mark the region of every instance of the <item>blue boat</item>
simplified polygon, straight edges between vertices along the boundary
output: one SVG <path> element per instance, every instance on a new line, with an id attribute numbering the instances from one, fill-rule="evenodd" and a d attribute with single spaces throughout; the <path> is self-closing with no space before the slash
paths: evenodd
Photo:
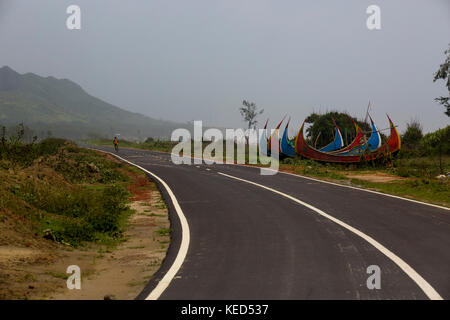
<path id="1" fill-rule="evenodd" d="M 342 136 L 340 131 L 335 121 L 333 119 L 333 122 L 335 126 L 335 137 L 333 141 L 324 147 L 320 149 L 319 150 L 319 151 L 324 152 L 329 152 L 338 150 L 344 147 L 344 144 Z"/>
<path id="2" fill-rule="evenodd" d="M 280 150 L 283 155 L 290 157 L 296 157 L 297 155 L 295 151 L 294 143 L 294 139 L 290 140 L 288 137 L 288 128 L 290 120 L 291 119 L 289 119 L 286 125 L 280 144 Z"/>
<path id="3" fill-rule="evenodd" d="M 377 149 L 381 146 L 381 136 L 372 119 L 369 114 L 372 129 L 370 138 L 362 145 L 354 148 L 348 151 L 340 153 L 337 154 L 341 155 L 349 155 L 349 156 L 362 154 L 366 152 L 371 152 Z"/>

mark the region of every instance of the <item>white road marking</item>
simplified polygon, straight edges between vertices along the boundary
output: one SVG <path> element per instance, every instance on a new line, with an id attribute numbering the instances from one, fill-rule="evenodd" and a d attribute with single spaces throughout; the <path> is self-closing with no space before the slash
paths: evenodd
<path id="1" fill-rule="evenodd" d="M 293 176 L 298 178 L 302 178 L 314 181 L 333 185 L 367 192 L 376 194 L 393 198 L 404 200 L 411 202 L 425 205 L 435 207 L 440 209 L 444 209 L 450 212 L 450 208 L 438 205 L 427 203 L 420 201 L 406 198 L 398 196 L 380 192 L 361 188 L 352 186 L 345 185 L 328 181 L 314 178 L 297 174 L 289 173 L 290 172 L 277 171 L 280 173 Z M 273 169 L 267 168 L 267 170 L 275 170 Z M 253 166 L 252 166 L 244 165 L 250 167 L 255 167 Z"/>
<path id="2" fill-rule="evenodd" d="M 405 261 L 371 237 L 355 228 L 336 218 L 313 206 L 287 194 L 263 185 L 247 180 L 243 179 L 223 173 L 217 172 L 221 175 L 257 186 L 275 193 L 287 198 L 308 208 L 314 211 L 320 215 L 332 221 L 362 238 L 372 245 L 392 261 L 406 273 L 422 290 L 429 299 L 434 300 L 444 300 L 435 289 L 421 276 L 410 266 Z"/>
<path id="3" fill-rule="evenodd" d="M 181 267 L 186 257 L 188 251 L 190 240 L 190 231 L 188 223 L 186 218 L 173 192 L 164 180 L 159 177 L 153 173 L 140 166 L 129 161 L 113 153 L 107 152 L 100 150 L 94 149 L 94 150 L 103 152 L 108 153 L 114 156 L 123 161 L 132 165 L 149 174 L 160 182 L 164 187 L 168 193 L 170 197 L 181 223 L 182 231 L 182 238 L 180 247 L 176 257 L 171 267 L 153 290 L 144 300 L 157 300 L 166 289 L 174 278 Z"/>
<path id="4" fill-rule="evenodd" d="M 284 174 L 293 176 L 298 178 L 302 178 L 322 183 L 324 183 L 336 186 L 348 188 L 380 195 L 416 203 L 450 211 L 450 208 L 438 205 L 402 197 L 385 193 L 347 185 L 332 182 L 318 179 L 298 174 L 295 174 L 278 170 L 276 170 L 269 168 L 260 167 L 253 165 L 233 163 L 226 163 L 222 161 L 218 161 L 217 164 L 230 165 L 241 166 L 258 169 L 264 168 L 265 170 L 269 170 Z M 201 159 L 191 156 L 192 157 L 186 156 L 181 156 L 182 158 Z M 171 155 L 173 153 L 165 153 Z M 155 152 L 161 152 L 159 151 L 152 151 Z"/>
<path id="5" fill-rule="evenodd" d="M 438 205 L 428 203 L 420 201 L 402 197 L 380 192 L 366 189 L 352 186 L 345 185 L 324 180 L 322 180 L 298 174 L 295 174 L 272 169 L 267 167 L 266 170 L 271 170 L 276 171 L 283 174 L 294 176 L 298 178 L 302 178 L 307 179 L 318 182 L 325 183 L 341 187 L 349 188 L 361 191 L 368 192 L 380 195 L 389 197 L 403 200 L 425 205 L 434 207 L 445 210 L 450 211 L 450 208 Z M 231 165 L 242 166 L 259 169 L 262 168 L 257 166 L 245 164 L 230 163 L 226 163 L 222 161 L 218 161 L 217 164 L 222 164 Z M 159 151 L 149 150 L 143 150 L 148 151 L 161 153 L 169 155 L 172 155 L 173 153 Z M 190 156 L 181 156 L 177 155 L 182 158 L 200 159 L 193 156 L 189 157 Z"/>

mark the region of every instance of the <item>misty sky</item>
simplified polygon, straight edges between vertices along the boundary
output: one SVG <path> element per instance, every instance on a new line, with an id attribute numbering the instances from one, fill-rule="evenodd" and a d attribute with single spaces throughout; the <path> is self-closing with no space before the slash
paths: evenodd
<path id="1" fill-rule="evenodd" d="M 177 121 L 202 120 L 209 126 L 244 127 L 238 109 L 243 99 L 249 99 L 265 110 L 261 123 L 269 116 L 272 126 L 286 114 L 293 117 L 291 132 L 297 131 L 305 116 L 314 111 L 338 110 L 350 112 L 354 116 L 363 117 L 369 100 L 373 102 L 372 114 L 379 128 L 388 127 L 385 113 L 389 113 L 402 131 L 409 120 L 417 117 L 427 132 L 448 125 L 450 119 L 433 99 L 447 93 L 443 81 L 432 83 L 433 74 L 444 60 L 444 51 L 450 42 L 450 0 L 410 1 L 354 0 L 350 1 L 248 0 L 191 0 L 187 1 L 149 0 L 38 0 L 0 0 L 0 66 L 7 65 L 21 73 L 30 72 L 45 76 L 70 79 L 78 83 L 89 93 L 125 109 L 142 113 L 153 117 Z M 80 5 L 82 14 L 82 30 L 69 31 L 66 27 L 66 7 L 71 4 Z M 369 31 L 366 26 L 366 9 L 371 3 L 381 7 L 381 30 Z"/>

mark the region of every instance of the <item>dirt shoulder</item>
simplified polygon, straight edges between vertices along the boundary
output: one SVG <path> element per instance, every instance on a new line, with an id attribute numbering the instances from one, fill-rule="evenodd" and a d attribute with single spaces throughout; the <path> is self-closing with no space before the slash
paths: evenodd
<path id="1" fill-rule="evenodd" d="M 396 181 L 404 180 L 408 178 L 391 175 L 385 173 L 379 172 L 361 172 L 357 174 L 346 174 L 346 177 L 350 179 L 354 179 L 371 182 L 380 183 Z"/>
<path id="2" fill-rule="evenodd" d="M 160 266 L 166 254 L 170 241 L 170 226 L 168 211 L 154 182 L 143 173 L 108 156 L 101 154 L 102 160 L 97 159 L 97 165 L 88 165 L 95 177 L 88 181 L 102 181 L 109 177 L 113 177 L 129 190 L 129 198 L 124 221 L 119 233 L 98 238 L 103 234 L 96 233 L 96 241 L 83 241 L 81 245 L 71 245 L 65 241 L 53 238 L 57 233 L 46 235 L 40 223 L 46 228 L 53 228 L 52 220 L 44 221 L 55 217 L 66 220 L 64 213 L 57 215 L 45 207 L 46 211 L 33 205 L 28 195 L 24 198 L 21 187 L 37 181 L 42 185 L 47 180 L 50 188 L 58 179 L 66 190 L 82 187 L 93 192 L 103 191 L 103 186 L 97 183 L 84 183 L 73 185 L 67 182 L 65 177 L 41 161 L 39 168 L 33 165 L 24 169 L 4 170 L 0 168 L 3 189 L 0 204 L 0 299 L 102 299 L 106 297 L 114 299 L 134 299 L 142 290 Z M 67 288 L 67 268 L 73 264 L 81 269 L 81 290 Z M 97 168 L 103 161 L 110 164 L 107 169 Z M 116 177 L 113 171 L 121 175 Z M 75 155 L 80 158 L 80 151 Z"/>

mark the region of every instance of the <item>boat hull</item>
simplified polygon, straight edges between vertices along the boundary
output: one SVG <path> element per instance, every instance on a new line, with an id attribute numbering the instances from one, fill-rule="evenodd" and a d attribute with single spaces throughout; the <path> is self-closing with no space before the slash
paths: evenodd
<path id="1" fill-rule="evenodd" d="M 322 152 L 308 145 L 305 140 L 303 134 L 304 122 L 302 125 L 296 138 L 295 145 L 295 150 L 297 154 L 306 158 L 318 161 L 341 163 L 357 163 L 363 161 L 369 161 L 385 157 L 401 149 L 401 140 L 397 130 L 389 117 L 388 117 L 390 125 L 391 133 L 388 140 L 380 147 L 372 152 L 368 152 L 358 155 L 347 155 L 333 154 Z"/>

